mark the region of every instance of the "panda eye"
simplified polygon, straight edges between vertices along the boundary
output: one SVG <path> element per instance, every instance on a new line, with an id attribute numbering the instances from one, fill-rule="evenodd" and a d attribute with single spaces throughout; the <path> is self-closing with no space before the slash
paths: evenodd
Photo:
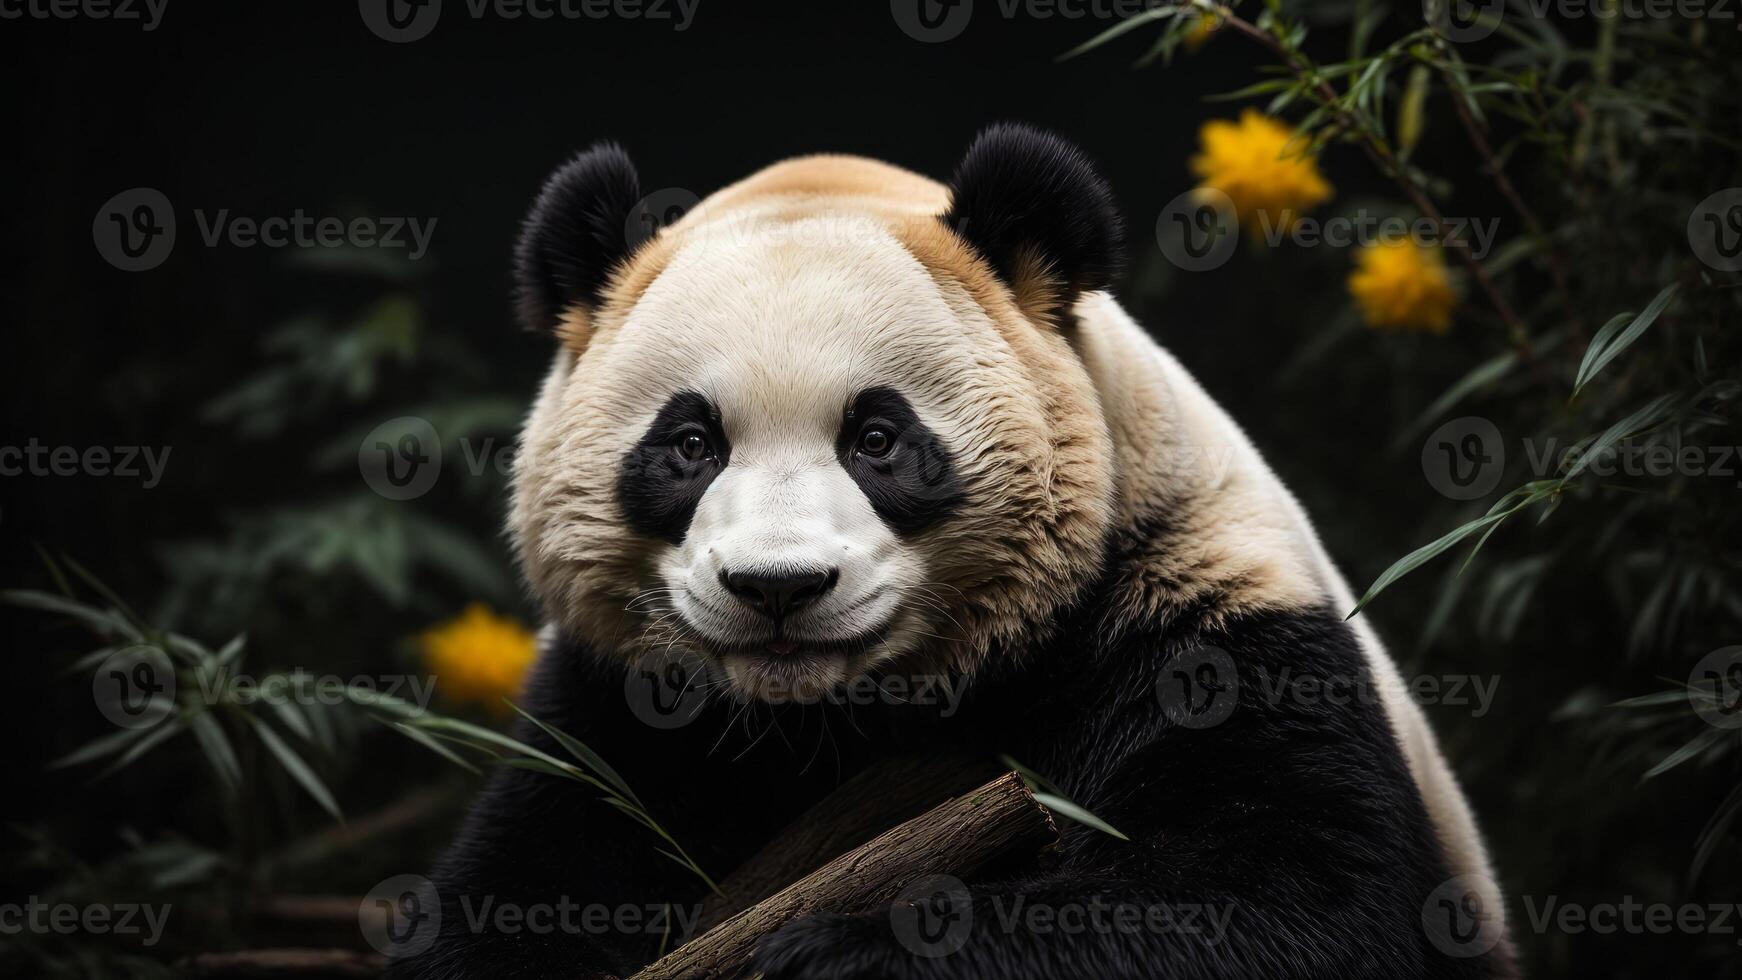
<path id="1" fill-rule="evenodd" d="M 889 429 L 880 425 L 874 424 L 866 427 L 860 434 L 857 448 L 859 453 L 875 458 L 885 457 L 895 446 L 895 437 Z"/>
<path id="2" fill-rule="evenodd" d="M 687 461 L 694 462 L 699 462 L 713 456 L 713 451 L 706 437 L 696 432 L 688 432 L 678 436 L 674 443 L 674 447 L 680 456 Z"/>

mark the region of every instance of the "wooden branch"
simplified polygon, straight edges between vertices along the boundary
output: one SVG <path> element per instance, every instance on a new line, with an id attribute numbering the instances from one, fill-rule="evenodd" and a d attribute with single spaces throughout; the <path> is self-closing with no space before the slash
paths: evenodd
<path id="1" fill-rule="evenodd" d="M 694 928 L 698 935 L 765 899 L 851 849 L 863 845 L 878 834 L 915 817 L 1000 775 L 1003 770 L 992 760 L 969 752 L 905 756 L 876 765 L 853 777 L 772 837 L 769 843 L 720 882 L 721 895 L 710 895 Z"/>
<path id="2" fill-rule="evenodd" d="M 833 860 L 783 890 L 694 939 L 634 975 L 633 980 L 730 980 L 739 976 L 751 960 L 759 939 L 801 916 L 822 912 L 863 913 L 887 907 L 909 886 L 935 873 L 966 877 L 1011 856 L 1030 854 L 1057 841 L 1057 830 L 1048 811 L 1037 801 L 1014 771 L 905 822 Z"/>
<path id="3" fill-rule="evenodd" d="M 270 978 L 296 978 L 300 980 L 345 980 L 380 977 L 386 966 L 386 958 L 377 954 L 338 949 L 297 949 L 288 948 L 204 953 L 185 958 L 178 965 L 188 976 L 216 980 L 266 980 Z"/>

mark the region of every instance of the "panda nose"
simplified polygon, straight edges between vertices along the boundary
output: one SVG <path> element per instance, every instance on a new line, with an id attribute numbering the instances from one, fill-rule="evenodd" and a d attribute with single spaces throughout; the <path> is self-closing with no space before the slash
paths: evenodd
<path id="1" fill-rule="evenodd" d="M 834 587 L 839 577 L 838 568 L 825 571 L 787 571 L 771 572 L 721 571 L 719 579 L 725 588 L 743 602 L 765 615 L 778 620 L 787 614 L 821 597 Z"/>

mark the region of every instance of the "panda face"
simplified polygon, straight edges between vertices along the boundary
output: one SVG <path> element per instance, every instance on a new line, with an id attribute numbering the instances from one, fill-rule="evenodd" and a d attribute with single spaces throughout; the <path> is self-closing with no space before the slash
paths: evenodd
<path id="1" fill-rule="evenodd" d="M 810 696 L 943 634 L 930 617 L 947 585 L 937 582 L 927 543 L 963 511 L 967 491 L 957 459 L 998 436 L 975 405 L 994 395 L 995 375 L 981 365 L 1010 355 L 989 323 L 964 322 L 921 263 L 877 223 L 864 218 L 816 216 L 776 234 L 734 234 L 725 248 L 710 235 L 679 249 L 615 331 L 596 337 L 558 384 L 567 405 L 551 421 L 564 430 L 557 450 L 575 462 L 557 470 L 586 482 L 585 499 L 610 505 L 621 522 L 610 526 L 611 553 L 639 553 L 629 605 L 649 615 L 650 640 L 675 640 L 717 662 L 736 691 L 768 698 Z M 603 522 L 546 524 L 547 547 L 558 553 L 598 552 Z M 550 488 L 553 502 L 576 491 Z"/>
<path id="2" fill-rule="evenodd" d="M 812 697 L 867 671 L 965 672 L 993 653 L 1045 638 L 1048 621 L 1096 572 L 1111 513 L 1112 452 L 1093 388 L 1057 322 L 1022 300 L 1055 301 L 1067 291 L 1051 279 L 1024 287 L 1002 279 L 990 257 L 940 221 L 952 198 L 943 186 L 886 165 L 854 158 L 809 158 L 783 163 L 722 192 L 616 264 L 610 276 L 588 276 L 604 233 L 575 235 L 580 217 L 610 210 L 598 199 L 635 196 L 633 176 L 595 150 L 558 173 L 535 208 L 520 253 L 523 315 L 565 341 L 527 423 L 515 465 L 512 525 L 523 569 L 553 618 L 601 654 L 631 658 L 698 657 L 723 691 L 770 701 Z M 1051 267 L 1017 254 L 1006 268 Z"/>

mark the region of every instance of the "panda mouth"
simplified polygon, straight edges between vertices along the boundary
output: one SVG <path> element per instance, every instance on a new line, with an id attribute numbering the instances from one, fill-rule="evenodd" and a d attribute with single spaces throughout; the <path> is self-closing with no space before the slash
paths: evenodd
<path id="1" fill-rule="evenodd" d="M 706 643 L 703 651 L 721 666 L 732 687 L 741 696 L 769 703 L 797 702 L 808 703 L 842 689 L 875 660 L 883 642 L 880 630 L 873 630 L 839 639 L 823 640 L 778 636 L 774 639 L 730 644 Z"/>
<path id="2" fill-rule="evenodd" d="M 711 642 L 707 644 L 710 653 L 720 658 L 736 656 L 772 662 L 839 659 L 850 660 L 869 653 L 882 642 L 881 631 L 868 630 L 846 638 L 822 640 L 781 636 L 760 642 L 720 644 Z"/>

